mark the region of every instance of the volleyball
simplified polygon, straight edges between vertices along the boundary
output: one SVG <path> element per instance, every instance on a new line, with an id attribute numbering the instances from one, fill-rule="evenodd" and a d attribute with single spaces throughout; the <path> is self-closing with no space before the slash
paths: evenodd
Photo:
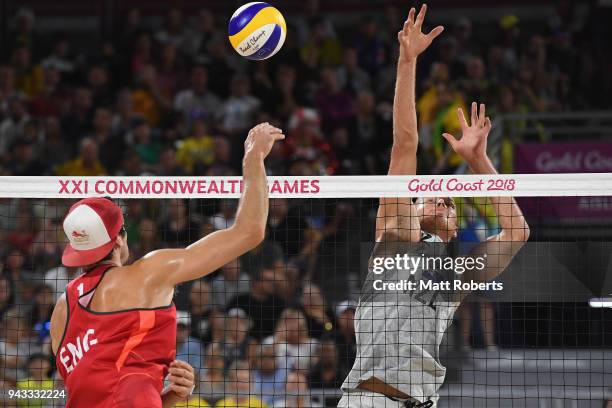
<path id="1" fill-rule="evenodd" d="M 283 45 L 286 35 L 286 24 L 283 16 L 278 9 L 264 2 L 251 2 L 242 6 L 235 11 L 230 20 L 228 26 L 229 41 L 238 54 L 250 60 L 263 60 L 269 58 L 277 53 Z"/>

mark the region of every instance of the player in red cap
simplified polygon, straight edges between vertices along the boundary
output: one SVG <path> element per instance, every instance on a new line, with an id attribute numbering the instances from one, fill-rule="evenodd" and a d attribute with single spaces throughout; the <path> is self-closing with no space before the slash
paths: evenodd
<path id="1" fill-rule="evenodd" d="M 67 266 L 82 267 L 84 273 L 68 284 L 66 291 L 57 302 L 51 320 L 52 349 L 56 357 L 58 370 L 64 380 L 68 395 L 67 408 L 144 407 L 153 408 L 171 406 L 183 397 L 178 391 L 190 380 L 179 363 L 174 362 L 176 347 L 176 311 L 172 300 L 176 284 L 202 277 L 255 247 L 263 240 L 268 212 L 268 191 L 264 162 L 275 141 L 285 138 L 281 130 L 265 123 L 252 128 L 245 142 L 245 152 L 243 160 L 244 189 L 233 227 L 210 234 L 184 249 L 162 249 L 150 253 L 130 265 L 126 264 L 129 252 L 122 210 L 108 198 L 90 198 L 82 200 L 72 206 L 62 225 L 69 241 L 61 261 Z M 171 385 L 162 393 L 163 379 L 169 372 Z"/>

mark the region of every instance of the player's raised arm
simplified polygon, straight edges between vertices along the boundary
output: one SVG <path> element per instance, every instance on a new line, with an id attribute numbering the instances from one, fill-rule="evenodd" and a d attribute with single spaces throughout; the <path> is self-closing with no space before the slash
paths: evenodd
<path id="1" fill-rule="evenodd" d="M 243 172 L 244 188 L 234 224 L 232 227 L 212 233 L 183 249 L 166 249 L 152 252 L 144 257 L 140 262 L 144 263 L 142 269 L 152 274 L 151 283 L 173 285 L 201 277 L 210 273 L 260 244 L 264 238 L 269 206 L 267 180 L 263 161 L 269 153 L 275 141 L 285 139 L 282 131 L 265 122 L 251 129 L 245 143 L 245 152 L 243 160 Z"/>
<path id="2" fill-rule="evenodd" d="M 398 40 L 400 48 L 397 69 L 397 73 L 393 112 L 393 142 L 388 175 L 416 175 L 416 154 L 418 143 L 417 120 L 415 94 L 416 61 L 418 55 L 422 53 L 443 30 L 442 25 L 437 27 L 427 34 L 422 33 L 422 26 L 428 6 L 423 5 L 417 16 L 415 8 L 411 9 L 402 29 L 398 34 Z M 376 230 L 376 240 L 380 241 L 385 237 L 397 240 L 415 242 L 420 240 L 420 228 L 415 209 L 410 198 L 381 198 L 377 215 Z"/>
<path id="3" fill-rule="evenodd" d="M 469 277 L 466 272 L 466 278 L 481 281 L 491 280 L 502 272 L 508 265 L 512 259 L 529 238 L 530 230 L 519 206 L 513 197 L 490 197 L 490 201 L 498 218 L 501 229 L 500 233 L 490 237 L 474 249 L 473 254 L 487 254 L 487 267 L 484 272 L 472 272 Z M 462 110 L 458 108 L 458 115 L 462 130 L 462 137 L 458 140 L 448 133 L 442 134 L 451 145 L 454 151 L 459 154 L 476 174 L 497 174 L 496 170 L 486 153 L 488 135 L 492 127 L 490 119 L 485 115 L 485 105 L 481 103 L 479 112 L 477 102 L 473 102 L 471 108 L 471 116 L 469 126 Z"/>

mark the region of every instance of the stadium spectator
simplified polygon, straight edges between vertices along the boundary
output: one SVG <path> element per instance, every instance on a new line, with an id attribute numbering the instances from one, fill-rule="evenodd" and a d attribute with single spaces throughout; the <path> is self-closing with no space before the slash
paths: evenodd
<path id="1" fill-rule="evenodd" d="M 176 93 L 184 84 L 186 76 L 185 69 L 185 64 L 184 60 L 179 52 L 178 46 L 171 42 L 163 45 L 161 52 L 160 60 L 158 64 L 159 68 L 157 78 L 157 85 L 165 99 L 172 99 Z"/>
<path id="2" fill-rule="evenodd" d="M 343 90 L 338 78 L 337 72 L 330 68 L 326 68 L 321 73 L 321 86 L 315 97 L 315 101 L 316 107 L 321 114 L 322 124 L 322 129 L 326 132 L 330 132 L 339 127 L 348 125 L 350 120 L 353 115 L 353 97 L 349 91 Z"/>
<path id="3" fill-rule="evenodd" d="M 375 77 L 378 72 L 389 60 L 388 55 L 389 53 L 384 41 L 379 36 L 381 32 L 375 19 L 371 14 L 362 18 L 359 27 L 359 31 L 355 40 L 354 45 L 358 53 L 360 66 L 367 71 L 371 76 Z"/>
<path id="4" fill-rule="evenodd" d="M 284 392 L 287 375 L 287 370 L 283 365 L 282 357 L 277 354 L 276 346 L 272 343 L 263 343 L 255 346 L 255 354 L 251 363 L 252 370 L 253 391 L 255 394 L 260 395 L 262 399 L 266 404 L 270 404 Z"/>
<path id="5" fill-rule="evenodd" d="M 45 159 L 44 161 L 48 168 L 52 169 L 69 160 L 72 154 L 72 148 L 62 135 L 61 124 L 57 116 L 49 116 L 44 119 L 44 132 L 45 142 L 43 146 L 38 146 L 40 149 L 40 153 L 39 157 Z"/>
<path id="6" fill-rule="evenodd" d="M 309 392 L 309 385 L 305 375 L 298 372 L 290 372 L 287 376 L 285 388 L 285 396 L 274 400 L 272 407 L 277 408 L 314 408 L 321 407 L 321 404 L 312 400 L 308 394 Z"/>
<path id="7" fill-rule="evenodd" d="M 267 241 L 277 243 L 282 249 L 283 254 L 287 257 L 306 264 L 309 258 L 315 256 L 318 245 L 322 237 L 318 226 L 308 223 L 298 207 L 291 208 L 286 198 L 270 199 L 270 206 L 267 229 Z"/>
<path id="8" fill-rule="evenodd" d="M 134 118 L 132 123 L 131 132 L 126 135 L 126 138 L 131 145 L 131 147 L 138 155 L 144 169 L 148 171 L 151 171 L 155 169 L 159 162 L 159 155 L 161 147 L 153 138 L 150 125 L 143 118 Z"/>
<path id="9" fill-rule="evenodd" d="M 320 342 L 320 357 L 317 364 L 312 369 L 310 373 L 309 380 L 310 386 L 313 388 L 336 389 L 340 387 L 345 378 L 345 374 L 340 369 L 339 365 L 338 350 L 335 341 L 329 337 Z"/>
<path id="10" fill-rule="evenodd" d="M 251 276 L 250 288 L 250 292 L 237 296 L 229 302 L 226 308 L 228 310 L 235 308 L 239 308 L 245 311 L 252 323 L 249 335 L 257 340 L 261 340 L 273 334 L 278 320 L 285 306 L 284 302 L 280 298 L 275 295 L 275 287 L 274 282 L 276 278 L 275 272 L 273 268 L 268 266 L 254 271 Z"/>
<path id="11" fill-rule="evenodd" d="M 202 366 L 201 357 L 203 350 L 201 341 L 194 337 L 190 336 L 191 316 L 187 311 L 177 310 L 177 329 L 176 352 L 176 359 L 179 360 L 185 361 L 191 365 L 197 372 Z"/>
<path id="12" fill-rule="evenodd" d="M 135 112 L 143 116 L 151 126 L 159 126 L 165 118 L 165 113 L 170 109 L 170 102 L 162 93 L 158 84 L 157 71 L 155 65 L 151 64 L 145 64 L 140 70 L 135 82 L 135 88 L 132 93 L 133 103 L 133 108 Z"/>
<path id="13" fill-rule="evenodd" d="M 5 114 L 6 110 L 6 101 L 18 91 L 15 88 L 15 83 L 14 70 L 10 66 L 2 64 L 0 67 L 0 113 Z"/>
<path id="14" fill-rule="evenodd" d="M 53 293 L 56 301 L 63 293 L 68 283 L 72 280 L 77 277 L 80 272 L 78 268 L 74 267 L 68 267 L 61 265 L 50 269 L 45 272 L 44 275 L 43 282 L 51 288 Z"/>
<path id="15" fill-rule="evenodd" d="M 329 307 L 323 296 L 319 287 L 312 283 L 306 283 L 303 287 L 301 297 L 301 303 L 304 313 L 305 321 L 309 335 L 314 338 L 319 339 L 324 335 L 330 333 L 335 327 L 335 318 L 333 312 Z"/>
<path id="16" fill-rule="evenodd" d="M 356 355 L 356 340 L 354 324 L 355 311 L 357 306 L 355 302 L 348 300 L 339 303 L 336 307 L 336 315 L 337 329 L 334 334 L 338 355 L 339 371 L 344 375 L 348 374 L 354 362 Z"/>
<path id="17" fill-rule="evenodd" d="M 65 163 L 59 165 L 56 169 L 55 174 L 63 176 L 100 176 L 108 173 L 102 164 L 99 158 L 98 142 L 91 138 L 84 138 L 80 144 L 80 156 Z"/>
<path id="18" fill-rule="evenodd" d="M 192 283 L 189 299 L 189 310 L 191 318 L 191 324 L 190 328 L 192 336 L 201 340 L 205 343 L 211 341 L 211 329 L 209 319 L 212 310 L 211 305 L 211 289 L 209 284 L 204 280 L 199 280 Z"/>
<path id="19" fill-rule="evenodd" d="M 15 80 L 17 88 L 23 92 L 29 98 L 33 97 L 41 93 L 44 89 L 44 72 L 42 66 L 32 61 L 32 55 L 30 49 L 26 46 L 21 46 L 13 51 L 11 60 L 15 75 Z"/>
<path id="20" fill-rule="evenodd" d="M 10 280 L 12 289 L 14 289 L 16 305 L 27 305 L 27 302 L 32 299 L 33 293 L 31 284 L 34 277 L 32 271 L 29 270 L 27 262 L 26 253 L 16 248 L 12 248 L 8 253 L 4 262 L 5 268 L 2 274 Z"/>
<path id="21" fill-rule="evenodd" d="M 219 211 L 210 218 L 214 230 L 219 230 L 231 227 L 234 223 L 238 204 L 237 200 L 225 199 L 220 202 L 220 207 Z"/>
<path id="22" fill-rule="evenodd" d="M 127 88 L 123 88 L 118 91 L 114 109 L 114 115 L 112 121 L 112 125 L 113 133 L 117 135 L 122 135 L 130 130 L 134 118 L 139 115 L 134 110 L 133 96 L 131 91 Z"/>
<path id="23" fill-rule="evenodd" d="M 114 174 L 121 161 L 124 152 L 127 146 L 122 135 L 113 132 L 112 122 L 113 118 L 111 110 L 104 107 L 100 107 L 95 110 L 93 120 L 93 131 L 90 137 L 98 143 L 100 162 L 103 167 L 111 173 L 109 174 Z"/>
<path id="24" fill-rule="evenodd" d="M 24 368 L 29 356 L 41 352 L 41 347 L 32 336 L 32 331 L 28 315 L 29 311 L 25 309 L 23 303 L 18 303 L 5 314 L 3 323 L 4 332 L 0 339 L 0 356 L 2 357 L 3 371 L 3 378 L 13 381 L 22 379 L 26 377 L 27 373 Z"/>
<path id="25" fill-rule="evenodd" d="M 225 36 L 220 31 L 217 27 L 214 14 L 210 11 L 206 9 L 202 9 L 197 12 L 193 19 L 193 23 L 190 29 L 188 29 L 183 38 L 182 50 L 192 58 L 196 58 L 199 56 L 206 55 L 212 42 L 217 41 Z"/>
<path id="26" fill-rule="evenodd" d="M 203 118 L 198 118 L 193 121 L 191 136 L 178 142 L 177 159 L 178 163 L 192 175 L 194 170 L 202 166 L 209 167 L 215 160 L 214 140 L 209 131 L 207 123 Z M 199 174 L 203 173 L 200 169 Z"/>
<path id="27" fill-rule="evenodd" d="M 13 21 L 13 27 L 10 34 L 10 38 L 12 39 L 12 43 L 9 49 L 14 49 L 21 46 L 27 47 L 32 52 L 36 52 L 37 50 L 39 40 L 35 29 L 35 24 L 36 20 L 34 12 L 30 8 L 24 7 L 20 7 L 15 14 Z"/>
<path id="28" fill-rule="evenodd" d="M 178 47 L 182 47 L 184 40 L 185 40 L 186 30 L 184 22 L 182 10 L 177 8 L 172 8 L 166 15 L 166 19 L 165 26 L 155 33 L 155 40 L 162 45 L 168 44 L 172 44 Z"/>
<path id="29" fill-rule="evenodd" d="M 197 119 L 209 120 L 217 117 L 221 103 L 218 97 L 208 90 L 208 85 L 209 77 L 207 68 L 202 65 L 194 65 L 191 70 L 190 87 L 178 93 L 174 100 L 174 108 L 183 115 L 187 128 L 191 129 L 192 123 Z"/>
<path id="30" fill-rule="evenodd" d="M 54 295 L 51 287 L 45 284 L 39 284 L 35 289 L 34 299 L 31 314 L 31 323 L 38 337 L 39 342 L 43 343 L 49 335 L 51 316 L 55 304 Z"/>
<path id="31" fill-rule="evenodd" d="M 151 218 L 142 218 L 138 224 L 137 235 L 136 237 L 131 239 L 130 246 L 130 254 L 132 259 L 139 259 L 148 253 L 159 248 L 158 233 L 158 229 L 156 224 Z M 130 231 L 126 228 L 128 231 L 128 235 L 130 235 Z"/>
<path id="32" fill-rule="evenodd" d="M 369 74 L 359 66 L 357 49 L 350 47 L 344 49 L 342 65 L 337 68 L 337 79 L 339 87 L 349 92 L 353 95 L 356 95 L 360 92 L 370 90 L 371 82 Z"/>
<path id="33" fill-rule="evenodd" d="M 88 85 L 92 92 L 92 98 L 95 106 L 110 106 L 114 101 L 114 91 L 110 82 L 109 73 L 105 67 L 101 65 L 92 65 L 89 69 L 87 76 Z"/>
<path id="34" fill-rule="evenodd" d="M 248 275 L 242 271 L 239 258 L 232 261 L 221 268 L 221 273 L 214 278 L 211 283 L 213 300 L 212 304 L 214 308 L 225 310 L 226 305 L 235 297 L 249 292 L 250 283 L 250 279 Z"/>
<path id="35" fill-rule="evenodd" d="M 173 199 L 168 201 L 166 218 L 165 222 L 161 225 L 162 237 L 161 235 L 162 246 L 166 247 L 185 247 L 192 243 L 192 238 L 199 230 L 199 225 L 188 212 L 185 201 L 180 199 Z"/>
<path id="36" fill-rule="evenodd" d="M 15 176 L 27 176 L 46 175 L 46 167 L 44 162 L 38 156 L 35 151 L 36 145 L 35 140 L 24 138 L 15 142 L 12 147 L 12 158 L 7 165 L 7 168 L 10 173 Z M 34 125 L 31 123 L 26 126 Z"/>
<path id="37" fill-rule="evenodd" d="M 219 343 L 213 342 L 206 347 L 203 356 L 203 366 L 198 377 L 199 377 L 199 387 L 198 391 L 200 395 L 210 400 L 214 400 L 220 395 L 225 392 L 225 362 L 223 354 L 223 349 Z"/>
<path id="38" fill-rule="evenodd" d="M 6 277 L 0 275 L 0 318 L 4 320 L 4 316 L 9 309 L 14 305 L 15 298 L 13 289 L 10 280 Z"/>
<path id="39" fill-rule="evenodd" d="M 185 221 L 180 221 L 187 217 L 179 214 L 185 211 L 183 200 L 171 200 L 172 202 L 181 204 L 174 205 L 175 209 L 169 212 L 174 214 L 174 221 L 170 221 L 161 227 L 161 231 L 167 232 L 162 238 L 166 243 L 161 246 L 176 247 L 186 247 L 192 242 L 191 237 L 199 231 L 200 227 L 198 223 L 193 220 Z M 184 310 L 188 310 L 189 306 L 189 297 L 193 282 L 189 281 L 182 284 L 177 287 L 174 301 L 177 309 Z"/>
<path id="40" fill-rule="evenodd" d="M 311 368 L 318 362 L 319 356 L 318 350 L 319 341 L 309 335 L 307 323 L 303 313 L 297 309 L 287 308 L 283 312 L 278 322 L 273 336 L 264 339 L 264 344 L 275 344 L 276 355 L 288 369 L 308 373 Z"/>
<path id="41" fill-rule="evenodd" d="M 36 390 L 42 391 L 40 398 L 24 398 L 19 400 L 20 406 L 26 407 L 41 408 L 47 404 L 47 399 L 43 397 L 45 391 L 49 392 L 54 389 L 54 382 L 50 376 L 51 368 L 50 360 L 48 356 L 40 353 L 36 353 L 29 356 L 25 365 L 26 369 L 26 378 L 17 381 L 16 388 L 26 392 L 29 390 L 35 391 Z"/>
<path id="42" fill-rule="evenodd" d="M 57 33 L 54 37 L 51 53 L 47 57 L 43 59 L 41 64 L 43 68 L 53 67 L 63 74 L 71 75 L 75 70 L 75 64 L 70 55 L 71 49 L 71 42 L 69 37 L 63 33 Z"/>
<path id="43" fill-rule="evenodd" d="M 67 104 L 65 111 L 62 116 L 62 126 L 66 136 L 66 140 L 70 143 L 76 144 L 84 135 L 91 131 L 92 126 L 92 117 L 94 108 L 92 94 L 91 90 L 84 86 L 79 86 L 74 91 L 71 99 Z"/>
<path id="44" fill-rule="evenodd" d="M 217 175 L 222 176 L 234 176 L 240 173 L 235 170 L 239 167 L 236 164 L 235 153 L 228 138 L 221 136 L 217 136 L 214 140 L 214 157 L 215 159 L 214 164 L 207 169 L 206 175 L 209 176 Z"/>
<path id="45" fill-rule="evenodd" d="M 229 408 L 237 407 L 258 408 L 265 408 L 267 405 L 261 400 L 252 394 L 252 386 L 251 373 L 247 361 L 239 360 L 229 367 L 226 378 L 227 384 L 227 395 L 231 395 L 215 403 L 215 407 L 220 408 L 226 407 Z"/>
<path id="46" fill-rule="evenodd" d="M 239 308 L 232 308 L 227 311 L 225 315 L 224 334 L 223 340 L 219 343 L 222 347 L 226 367 L 231 365 L 235 360 L 243 360 L 248 358 L 249 349 L 254 342 L 248 335 L 251 322 L 249 318 L 243 310 Z"/>
<path id="47" fill-rule="evenodd" d="M 342 47 L 339 40 L 334 36 L 333 29 L 330 22 L 326 21 L 319 17 L 316 17 L 310 20 L 310 37 L 303 46 L 301 50 L 301 57 L 305 65 L 312 67 L 334 67 L 340 63 L 342 56 Z"/>
<path id="48" fill-rule="evenodd" d="M 490 86 L 486 74 L 486 68 L 483 59 L 477 56 L 468 57 L 465 64 L 466 68 L 466 77 L 460 83 L 460 87 L 467 101 L 472 101 L 484 98 L 489 99 Z"/>
<path id="49" fill-rule="evenodd" d="M 20 93 L 16 93 L 6 99 L 6 115 L 0 125 L 0 154 L 4 163 L 10 160 L 8 153 L 14 143 L 23 133 L 23 129 L 30 120 L 31 118 L 26 108 L 24 96 Z"/>
<path id="50" fill-rule="evenodd" d="M 42 91 L 30 99 L 30 112 L 34 115 L 41 117 L 54 116 L 59 116 L 69 101 L 70 96 L 64 84 L 61 72 L 54 66 L 49 66 L 44 68 L 43 87 Z"/>
<path id="51" fill-rule="evenodd" d="M 275 261 L 274 266 L 277 278 L 275 281 L 275 292 L 285 303 L 289 305 L 294 303 L 298 292 L 303 279 L 307 279 L 303 269 L 295 262 L 291 261 L 287 262 L 283 259 L 280 258 Z"/>
<path id="52" fill-rule="evenodd" d="M 163 177 L 180 176 L 186 176 L 187 174 L 184 168 L 178 163 L 177 159 L 176 150 L 171 146 L 166 146 L 162 148 L 159 154 L 159 166 L 156 174 Z"/>
<path id="53" fill-rule="evenodd" d="M 240 74 L 233 77 L 230 84 L 230 95 L 226 102 L 223 104 L 219 113 L 220 117 L 220 129 L 227 134 L 231 136 L 236 136 L 245 132 L 254 122 L 257 111 L 260 109 L 261 103 L 256 97 L 251 94 L 250 83 L 249 77 Z"/>

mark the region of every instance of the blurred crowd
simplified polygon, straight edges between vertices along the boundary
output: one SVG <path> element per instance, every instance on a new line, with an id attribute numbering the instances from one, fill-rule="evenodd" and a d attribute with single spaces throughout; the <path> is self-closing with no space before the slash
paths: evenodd
<path id="1" fill-rule="evenodd" d="M 303 14 L 288 17 L 288 37 L 281 52 L 268 61 L 252 63 L 238 57 L 228 43 L 223 21 L 205 9 L 189 15 L 181 9 L 169 9 L 157 26 L 135 9 L 127 12 L 113 34 L 82 50 L 75 37 L 63 32 L 41 34 L 34 12 L 22 8 L 12 19 L 9 50 L 0 60 L 0 175 L 133 176 L 240 175 L 243 137 L 255 123 L 268 121 L 284 129 L 288 139 L 276 145 L 266 163 L 269 175 L 336 175 L 385 174 L 392 135 L 392 110 L 397 52 L 396 35 L 406 11 L 391 7 L 344 25 L 329 19 L 312 6 Z M 219 406 L 317 406 L 304 396 L 309 388 L 339 388 L 355 357 L 354 302 L 340 299 L 327 300 L 316 273 L 325 242 L 338 242 L 357 209 L 349 203 L 316 204 L 272 199 L 266 242 L 261 247 L 202 280 L 178 287 L 176 301 L 179 311 L 176 357 L 194 365 L 198 374 L 197 398 Z M 486 24 L 474 24 L 467 18 L 456 19 L 419 63 L 417 106 L 420 136 L 419 173 L 453 173 L 462 163 L 443 143 L 442 132 L 457 133 L 459 126 L 454 112 L 474 100 L 486 102 L 492 114 L 596 109 L 604 105 L 612 87 L 605 75 L 611 56 L 601 53 L 598 40 L 603 29 L 593 8 L 578 14 L 571 1 L 559 1 L 551 18 L 536 25 L 525 24 L 512 14 Z M 69 203 L 58 200 L 21 200 L 0 198 L 0 312 L 3 323 L 0 347 L 2 381 L 12 387 L 41 388 L 53 386 L 49 373 L 49 320 L 55 301 L 79 270 L 58 266 L 64 240 L 61 222 Z M 127 200 L 125 204 L 132 260 L 156 248 L 184 246 L 215 230 L 231 225 L 237 208 L 235 199 L 202 206 L 197 200 L 154 202 Z M 475 204 L 461 227 L 468 232 L 478 223 L 496 227 Z M 506 135 L 514 143 L 519 133 Z M 329 261 L 336 262 L 333 253 L 326 252 Z"/>
<path id="2" fill-rule="evenodd" d="M 177 307 L 177 358 L 192 364 L 198 377 L 194 403 L 222 406 L 265 406 L 308 407 L 317 406 L 317 402 L 306 399 L 311 388 L 338 389 L 355 359 L 354 300 L 327 299 L 317 282 L 320 251 L 326 240 L 335 244 L 347 240 L 341 236 L 347 220 L 346 205 L 330 205 L 319 210 L 310 202 L 291 209 L 288 199 L 272 199 L 266 239 L 261 246 L 206 277 L 177 287 L 174 301 Z M 81 273 L 81 269 L 60 266 L 60 257 L 67 240 L 63 235 L 62 220 L 70 200 L 23 200 L 5 199 L 0 201 L 2 227 L 0 291 L 0 311 L 3 323 L 0 338 L 0 378 L 6 388 L 37 389 L 61 385 L 53 375 L 54 360 L 51 352 L 49 335 L 51 312 L 69 282 Z M 233 225 L 238 200 L 207 201 L 175 200 L 128 200 L 121 202 L 125 212 L 131 262 L 158 248 L 184 247 L 209 233 Z M 337 258 L 327 260 L 337 264 Z"/>
<path id="3" fill-rule="evenodd" d="M 98 40 L 86 49 L 78 48 L 78 39 L 64 32 L 40 34 L 33 11 L 22 8 L 12 20 L 9 51 L 0 61 L 0 173 L 10 175 L 240 175 L 242 142 L 250 126 L 265 120 L 284 128 L 288 140 L 276 147 L 268 161 L 269 173 L 279 175 L 385 174 L 391 135 L 391 104 L 393 100 L 397 50 L 396 35 L 406 11 L 393 7 L 359 18 L 356 23 L 335 23 L 317 10 L 318 2 L 309 1 L 310 8 L 304 14 L 288 15 L 288 35 L 282 51 L 268 61 L 253 63 L 239 57 L 231 48 L 224 30 L 224 21 L 205 9 L 188 16 L 180 9 L 169 9 L 160 26 L 154 26 L 137 9 L 129 10 L 111 37 Z M 517 16 L 507 15 L 496 21 L 476 25 L 466 18 L 455 19 L 419 64 L 417 104 L 422 148 L 420 171 L 427 174 L 452 171 L 460 160 L 448 153 L 440 134 L 459 130 L 455 110 L 475 100 L 488 103 L 491 113 L 547 112 L 599 108 L 605 105 L 612 83 L 604 74 L 611 61 L 602 44 L 606 27 L 598 18 L 597 9 L 574 7 L 574 1 L 560 1 L 547 21 L 522 23 Z"/>

